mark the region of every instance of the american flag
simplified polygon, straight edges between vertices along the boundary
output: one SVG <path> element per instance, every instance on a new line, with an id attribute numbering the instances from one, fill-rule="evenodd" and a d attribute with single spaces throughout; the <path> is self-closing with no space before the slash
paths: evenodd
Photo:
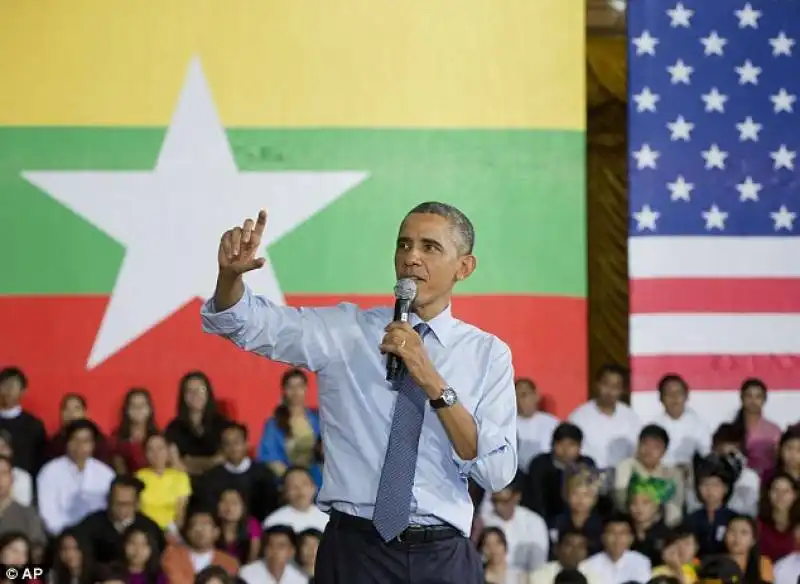
<path id="1" fill-rule="evenodd" d="M 738 408 L 740 383 L 747 377 L 760 377 L 770 388 L 766 415 L 783 424 L 800 420 L 800 118 L 797 113 L 800 108 L 800 0 L 727 1 L 685 0 L 679 3 L 641 0 L 628 2 L 629 52 L 629 207 L 630 345 L 634 407 L 644 415 L 660 411 L 655 389 L 660 376 L 671 371 L 682 375 L 692 388 L 691 405 L 712 424 L 729 418 Z"/>

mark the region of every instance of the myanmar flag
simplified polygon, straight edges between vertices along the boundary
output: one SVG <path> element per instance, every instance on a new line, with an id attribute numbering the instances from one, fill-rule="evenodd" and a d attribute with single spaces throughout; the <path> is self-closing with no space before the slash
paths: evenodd
<path id="1" fill-rule="evenodd" d="M 583 5 L 562 0 L 419 0 L 279 1 L 149 0 L 127 3 L 98 0 L 8 1 L 0 5 L 0 244 L 4 252 L 0 280 L 0 366 L 19 365 L 30 375 L 27 405 L 55 424 L 59 398 L 68 391 L 86 395 L 91 413 L 108 430 L 116 423 L 122 394 L 137 385 L 153 391 L 161 423 L 174 415 L 178 380 L 187 370 L 203 369 L 236 416 L 258 429 L 279 400 L 278 381 L 283 368 L 200 332 L 201 299 L 212 294 L 216 273 L 216 249 L 222 232 L 265 206 L 270 211 L 265 268 L 248 279 L 255 291 L 291 305 L 326 305 L 349 300 L 365 307 L 392 302 L 394 240 L 400 220 L 411 207 L 426 200 L 441 200 L 461 208 L 475 223 L 478 269 L 454 299 L 454 314 L 501 337 L 511 345 L 518 374 L 534 377 L 565 413 L 586 394 Z"/>

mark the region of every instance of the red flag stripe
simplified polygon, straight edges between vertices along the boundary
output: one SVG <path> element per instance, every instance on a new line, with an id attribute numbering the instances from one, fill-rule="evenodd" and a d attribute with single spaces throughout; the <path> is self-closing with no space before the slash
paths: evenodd
<path id="1" fill-rule="evenodd" d="M 635 356 L 631 358 L 632 374 L 632 391 L 650 391 L 656 389 L 658 382 L 665 374 L 676 373 L 684 377 L 691 388 L 702 390 L 738 390 L 743 380 L 750 377 L 757 377 L 766 383 L 768 387 L 787 390 L 792 389 L 800 390 L 800 355 L 792 354 L 779 355 L 680 355 L 658 356 Z"/>
<path id="2" fill-rule="evenodd" d="M 800 313 L 800 278 L 747 279 L 667 278 L 632 280 L 630 286 L 630 314 L 655 313 Z"/>

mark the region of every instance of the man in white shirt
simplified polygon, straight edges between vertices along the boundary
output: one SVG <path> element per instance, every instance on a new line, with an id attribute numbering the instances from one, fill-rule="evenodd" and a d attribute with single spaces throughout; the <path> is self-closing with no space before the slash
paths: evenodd
<path id="1" fill-rule="evenodd" d="M 287 470 L 284 476 L 284 496 L 288 504 L 276 510 L 265 519 L 263 527 L 268 528 L 275 525 L 286 525 L 290 527 L 297 533 L 312 528 L 323 531 L 329 520 L 329 515 L 320 510 L 314 503 L 314 498 L 316 494 L 316 489 L 313 479 L 307 469 L 300 467 L 292 467 Z"/>
<path id="2" fill-rule="evenodd" d="M 549 452 L 551 445 L 554 431 L 560 421 L 551 414 L 539 410 L 541 399 L 535 384 L 530 378 L 520 378 L 515 381 L 517 404 L 518 465 L 520 470 L 526 473 L 533 458 L 542 453 Z"/>
<path id="3" fill-rule="evenodd" d="M 797 584 L 800 580 L 800 551 L 796 551 L 781 559 L 775 564 L 774 571 L 775 580 L 773 584 Z M 800 526 L 797 526 L 794 531 L 795 541 L 795 549 L 800 549 Z"/>
<path id="4" fill-rule="evenodd" d="M 557 575 L 563 570 L 577 570 L 585 576 L 588 584 L 605 584 L 597 575 L 586 569 L 585 561 L 588 553 L 588 543 L 585 535 L 579 531 L 567 530 L 559 534 L 559 540 L 555 548 L 555 554 L 556 560 L 549 562 L 535 571 L 531 576 L 530 584 L 553 584 Z"/>
<path id="5" fill-rule="evenodd" d="M 89 514 L 106 508 L 109 489 L 115 475 L 112 469 L 105 464 L 93 458 L 97 428 L 92 422 L 86 419 L 79 419 L 69 423 L 65 429 L 66 447 L 66 454 L 51 461 L 44 466 L 37 477 L 37 488 L 39 512 L 47 530 L 52 536 L 56 536 L 67 527 L 77 524 Z"/>
<path id="6" fill-rule="evenodd" d="M 734 484 L 731 495 L 725 505 L 734 512 L 754 517 L 758 514 L 761 484 L 759 475 L 753 470 L 743 465 L 742 472 Z M 712 449 L 714 453 L 723 456 L 739 451 L 739 432 L 737 428 L 728 422 L 719 426 L 712 439 Z M 690 472 L 687 481 L 687 495 L 686 500 L 687 512 L 690 513 L 702 507 L 697 497 L 693 472 Z"/>
<path id="7" fill-rule="evenodd" d="M 633 527 L 628 516 L 621 514 L 614 514 L 606 521 L 602 538 L 604 550 L 585 561 L 586 568 L 597 574 L 605 584 L 623 584 L 631 581 L 643 583 L 650 580 L 652 567 L 649 559 L 641 553 L 629 550 L 633 542 L 634 532 Z"/>
<path id="8" fill-rule="evenodd" d="M 582 453 L 592 458 L 599 469 L 603 469 L 615 466 L 625 459 L 633 456 L 636 450 L 637 439 L 642 425 L 638 416 L 630 407 L 620 401 L 628 389 L 628 373 L 625 368 L 614 364 L 610 364 L 602 366 L 596 376 L 595 395 L 594 399 L 580 406 L 570 414 L 569 420 L 580 428 L 584 435 Z"/>
<path id="9" fill-rule="evenodd" d="M 263 557 L 242 567 L 238 576 L 248 584 L 308 584 L 309 579 L 301 571 L 290 563 L 297 549 L 295 532 L 288 525 L 275 525 L 266 529 L 262 538 L 264 549 Z"/>
<path id="10" fill-rule="evenodd" d="M 660 399 L 664 409 L 662 413 L 653 419 L 652 423 L 664 428 L 669 436 L 669 446 L 663 460 L 665 465 L 689 468 L 694 454 L 698 453 L 702 456 L 708 455 L 711 449 L 711 432 L 707 425 L 696 412 L 687 406 L 689 389 L 687 383 L 678 375 L 671 374 L 663 377 L 658 384 Z"/>

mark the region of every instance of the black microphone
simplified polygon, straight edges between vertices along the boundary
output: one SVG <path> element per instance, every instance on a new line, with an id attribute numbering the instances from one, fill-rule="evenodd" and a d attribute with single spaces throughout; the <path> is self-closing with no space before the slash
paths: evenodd
<path id="1" fill-rule="evenodd" d="M 417 293 L 417 286 L 415 281 L 409 277 L 398 280 L 394 288 L 394 295 L 396 300 L 394 311 L 394 322 L 408 322 L 410 310 Z M 397 377 L 401 369 L 402 363 L 401 359 L 395 354 L 389 353 L 387 357 L 387 364 L 386 381 L 394 381 Z"/>

